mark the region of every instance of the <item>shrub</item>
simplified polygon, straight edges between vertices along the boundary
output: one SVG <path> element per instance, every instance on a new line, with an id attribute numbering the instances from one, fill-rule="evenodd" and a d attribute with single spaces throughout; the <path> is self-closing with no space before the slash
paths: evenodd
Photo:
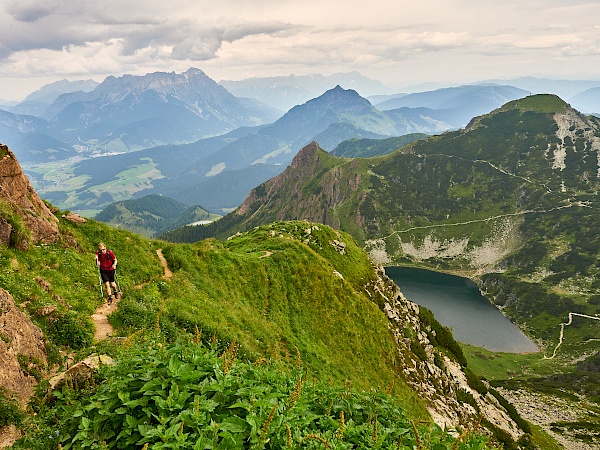
<path id="1" fill-rule="evenodd" d="M 0 427 L 8 425 L 18 425 L 24 418 L 24 414 L 19 407 L 17 403 L 4 389 L 0 388 Z"/>
<path id="2" fill-rule="evenodd" d="M 438 322 L 431 311 L 425 307 L 419 305 L 419 316 L 420 320 L 423 324 L 428 325 L 435 334 L 435 336 L 431 333 L 428 334 L 433 344 L 436 344 L 450 351 L 454 355 L 456 359 L 463 367 L 467 367 L 467 361 L 459 344 L 454 338 L 452 333 L 448 327 L 445 327 Z"/>
<path id="3" fill-rule="evenodd" d="M 498 401 L 502 407 L 506 410 L 510 417 L 519 427 L 523 432 L 531 434 L 531 428 L 528 422 L 523 419 L 519 414 L 514 406 L 505 399 L 499 392 L 494 389 L 490 389 L 489 391 Z"/>
<path id="4" fill-rule="evenodd" d="M 66 389 L 55 391 L 56 402 L 51 405 L 43 404 L 37 411 L 42 420 L 39 432 L 29 434 L 15 444 L 14 449 L 84 448 L 164 448 L 179 449 L 202 448 L 274 449 L 291 448 L 359 448 L 382 449 L 394 448 L 400 440 L 405 448 L 418 448 L 426 441 L 435 449 L 487 449 L 485 436 L 470 434 L 462 438 L 460 443 L 436 426 L 418 426 L 406 417 L 402 408 L 392 396 L 308 382 L 306 374 L 287 368 L 279 363 L 247 364 L 237 360 L 237 347 L 232 344 L 220 354 L 213 348 L 209 348 L 181 339 L 173 344 L 164 344 L 163 335 L 140 342 L 138 347 L 123 351 L 115 366 L 103 367 L 101 375 L 105 380 L 85 391 Z"/>
<path id="5" fill-rule="evenodd" d="M 464 370 L 469 386 L 474 389 L 482 395 L 487 395 L 488 389 L 484 383 L 480 379 L 471 369 L 465 368 Z"/>
<path id="6" fill-rule="evenodd" d="M 421 361 L 426 362 L 427 360 L 427 356 L 425 351 L 419 341 L 415 340 L 416 341 L 411 342 L 411 349 L 412 351 Z"/>
<path id="7" fill-rule="evenodd" d="M 80 349 L 92 345 L 93 341 L 93 326 L 89 320 L 84 320 L 75 312 L 70 310 L 53 319 L 48 328 L 48 334 L 53 342 L 58 345 L 68 346 L 74 349 Z"/>

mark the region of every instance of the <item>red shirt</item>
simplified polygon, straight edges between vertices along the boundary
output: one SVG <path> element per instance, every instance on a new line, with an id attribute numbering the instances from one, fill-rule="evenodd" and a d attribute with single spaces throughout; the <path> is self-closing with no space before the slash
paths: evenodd
<path id="1" fill-rule="evenodd" d="M 107 249 L 106 252 L 98 251 L 96 253 L 98 260 L 100 264 L 100 269 L 103 270 L 113 270 L 112 266 L 116 258 L 115 257 L 114 253 L 110 250 Z"/>

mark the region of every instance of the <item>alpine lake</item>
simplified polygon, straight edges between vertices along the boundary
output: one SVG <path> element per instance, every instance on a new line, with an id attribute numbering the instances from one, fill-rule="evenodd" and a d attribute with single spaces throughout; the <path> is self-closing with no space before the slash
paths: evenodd
<path id="1" fill-rule="evenodd" d="M 476 284 L 468 279 L 456 276 L 423 269 L 403 267 L 386 267 L 385 272 L 398 286 L 407 299 L 427 308 L 432 311 L 436 319 L 443 325 L 451 329 L 456 340 L 463 343 L 469 344 L 495 352 L 518 353 L 531 353 L 539 351 L 538 347 L 513 323 L 507 318 L 481 294 Z"/>

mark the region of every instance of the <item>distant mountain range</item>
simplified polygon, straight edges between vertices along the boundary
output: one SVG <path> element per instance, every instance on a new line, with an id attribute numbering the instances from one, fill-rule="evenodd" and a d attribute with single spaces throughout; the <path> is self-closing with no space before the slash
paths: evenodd
<path id="1" fill-rule="evenodd" d="M 481 83 L 486 84 L 495 84 L 508 85 L 529 91 L 530 94 L 555 94 L 569 103 L 575 108 L 585 113 L 600 109 L 598 104 L 589 111 L 573 100 L 575 96 L 591 88 L 600 87 L 600 79 L 594 80 L 549 79 L 534 77 L 518 77 L 520 78 L 487 80 Z"/>
<path id="2" fill-rule="evenodd" d="M 595 115 L 600 118 L 600 87 L 594 87 L 578 93 L 571 98 L 572 105 L 576 105 L 579 110 Z"/>
<path id="3" fill-rule="evenodd" d="M 254 126 L 271 122 L 280 116 L 280 112 L 255 100 L 236 97 L 197 69 L 191 69 L 181 74 L 157 72 L 143 76 L 126 75 L 118 78 L 109 77 L 91 90 L 79 90 L 58 95 L 51 105 L 42 110 L 27 107 L 38 98 L 51 99 L 60 89 L 56 86 L 44 95 L 33 96 L 34 100 L 9 108 L 13 111 L 37 111 L 35 125 L 31 115 L 14 114 L 0 124 L 0 138 L 15 149 L 15 153 L 23 163 L 42 163 L 57 160 L 56 147 L 69 150 L 69 157 L 87 157 L 108 152 L 128 152 L 165 144 L 192 142 L 209 136 L 220 135 L 243 126 Z M 35 141 L 25 139 L 31 134 L 38 135 Z"/>
<path id="4" fill-rule="evenodd" d="M 93 80 L 87 80 L 69 81 L 65 79 L 45 85 L 36 91 L 28 95 L 23 101 L 12 107 L 3 109 L 16 114 L 27 115 L 42 116 L 44 113 L 60 95 L 79 91 L 84 92 L 91 92 L 97 87 L 99 83 Z"/>
<path id="5" fill-rule="evenodd" d="M 459 124 L 458 127 L 463 126 L 472 118 L 489 112 L 498 107 L 510 101 L 527 96 L 529 92 L 512 86 L 502 85 L 467 85 L 456 87 L 447 88 L 426 92 L 413 93 L 401 96 L 392 96 L 388 99 L 382 96 L 373 104 L 379 109 L 384 111 L 402 108 L 418 108 L 423 107 L 447 112 L 453 124 Z"/>
<path id="6" fill-rule="evenodd" d="M 337 86 L 318 97 L 294 108 L 270 125 L 246 128 L 222 136 L 198 141 L 192 144 L 159 147 L 123 154 L 85 160 L 74 165 L 73 175 L 81 181 L 71 193 L 57 187 L 54 181 L 47 183 L 38 176 L 36 188 L 53 203 L 72 209 L 101 209 L 111 202 L 127 199 L 120 196 L 135 196 L 161 193 L 185 204 L 199 204 L 213 212 L 223 214 L 238 206 L 252 188 L 282 172 L 302 147 L 313 140 L 319 139 L 327 150 L 333 150 L 342 141 L 355 138 L 381 139 L 414 133 L 429 134 L 440 133 L 467 123 L 458 121 L 450 111 L 424 108 L 403 108 L 382 112 L 356 92 Z M 133 168 L 145 176 L 144 180 L 131 175 Z"/>
<path id="7" fill-rule="evenodd" d="M 270 105 L 285 112 L 297 105 L 302 104 L 321 95 L 336 86 L 357 91 L 364 97 L 380 94 L 392 94 L 393 90 L 380 82 L 366 77 L 356 72 L 339 73 L 328 76 L 317 74 L 302 76 L 295 75 L 276 77 L 252 78 L 238 81 L 228 80 L 221 80 L 219 83 L 236 96 L 253 98 Z"/>
<path id="8" fill-rule="evenodd" d="M 353 139 L 386 139 L 414 133 L 436 134 L 465 127 L 474 116 L 487 113 L 509 101 L 527 95 L 528 91 L 506 84 L 467 85 L 416 93 L 393 93 L 380 83 L 355 73 L 328 76 L 276 77 L 218 84 L 196 68 L 183 73 L 157 73 L 140 76 L 111 77 L 96 85 L 90 81 L 49 85 L 30 95 L 26 101 L 10 110 L 23 110 L 35 103 L 54 101 L 38 117 L 0 110 L 0 140 L 10 144 L 40 193 L 60 207 L 94 214 L 111 203 L 151 194 L 166 195 L 188 205 L 201 204 L 211 211 L 222 214 L 238 206 L 252 188 L 281 172 L 304 145 L 315 139 L 325 150 L 332 151 L 343 141 Z M 564 82 L 536 79 L 517 79 L 521 85 L 558 87 L 563 91 L 574 92 L 583 87 L 589 89 L 574 99 L 580 103 L 588 101 L 587 110 L 594 111 L 594 82 Z M 297 99 L 320 93 L 282 114 L 281 110 L 266 105 L 269 95 L 289 97 L 295 88 L 303 93 Z M 369 101 L 355 90 L 336 87 L 321 91 L 335 81 L 372 95 Z M 238 97 L 229 93 L 224 86 L 248 97 Z"/>

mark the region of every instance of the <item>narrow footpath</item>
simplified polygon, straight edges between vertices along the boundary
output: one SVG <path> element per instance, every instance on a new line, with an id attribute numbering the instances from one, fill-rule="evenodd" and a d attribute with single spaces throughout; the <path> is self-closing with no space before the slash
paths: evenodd
<path id="1" fill-rule="evenodd" d="M 163 268 L 164 272 L 163 279 L 167 279 L 171 278 L 173 274 L 169 267 L 167 262 L 162 253 L 162 249 L 160 248 L 156 250 L 156 252 Z"/>
<path id="2" fill-rule="evenodd" d="M 554 359 L 560 346 L 562 345 L 564 338 L 564 334 L 565 326 L 571 325 L 572 323 L 573 316 L 577 316 L 589 319 L 596 320 L 600 320 L 600 317 L 592 316 L 571 312 L 568 315 L 568 322 L 560 324 L 561 330 L 560 329 L 559 341 L 553 352 L 552 356 L 548 357 L 546 356 L 542 359 Z"/>
<path id="3" fill-rule="evenodd" d="M 98 342 L 112 335 L 113 331 L 113 328 L 108 321 L 108 316 L 112 313 L 117 310 L 120 299 L 115 299 L 109 304 L 105 302 L 101 306 L 97 308 L 92 316 L 92 320 L 95 326 L 94 342 Z"/>
<path id="4" fill-rule="evenodd" d="M 114 329 L 108 321 L 108 316 L 117 310 L 121 298 L 113 300 L 112 304 L 104 303 L 96 309 L 94 313 L 91 317 L 95 327 L 95 332 L 94 337 L 95 343 L 113 335 Z M 156 252 L 164 271 L 162 278 L 167 279 L 171 278 L 173 274 L 169 267 L 167 262 L 162 253 L 162 249 L 160 247 Z M 141 288 L 146 283 L 133 287 L 137 289 Z"/>

